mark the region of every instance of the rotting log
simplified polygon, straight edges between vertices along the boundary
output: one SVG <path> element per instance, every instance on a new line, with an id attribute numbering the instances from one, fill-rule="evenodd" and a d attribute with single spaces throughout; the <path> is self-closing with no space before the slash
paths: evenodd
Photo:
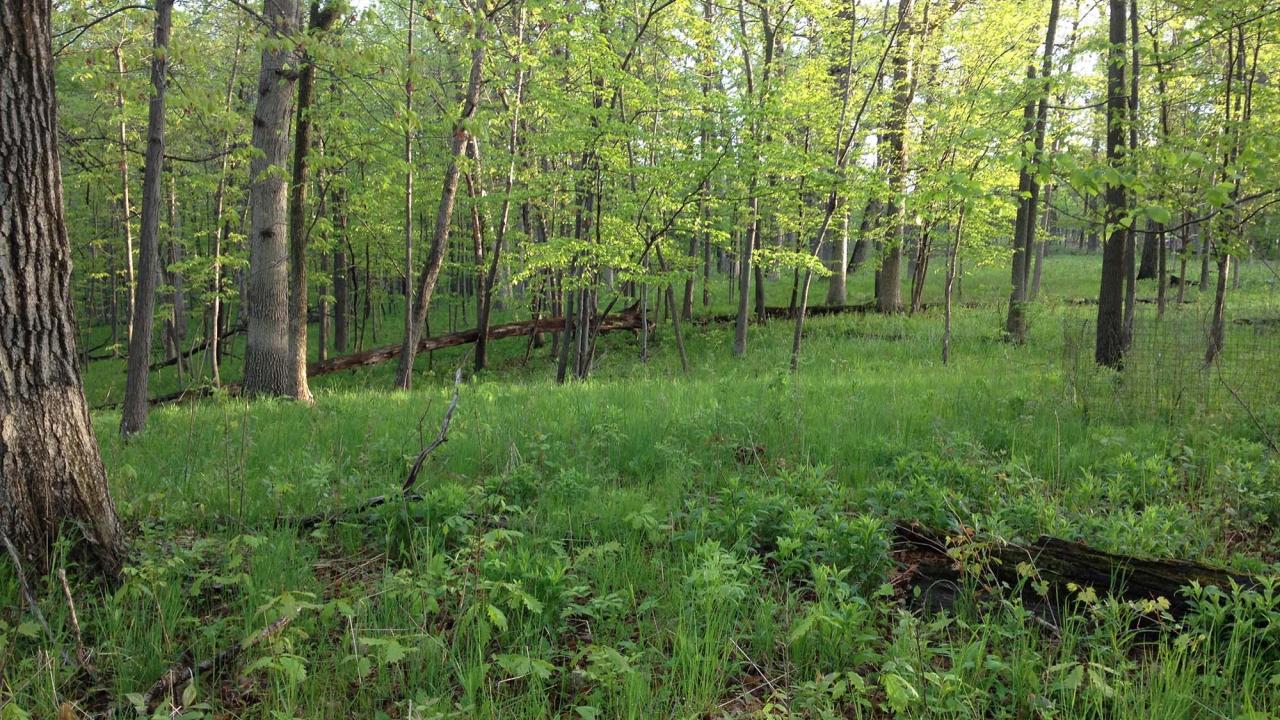
<path id="1" fill-rule="evenodd" d="M 963 563 L 979 570 L 980 575 L 1012 588 L 1031 579 L 1047 582 L 1050 602 L 1062 606 L 1076 593 L 1069 588 L 1093 588 L 1099 595 L 1108 594 L 1130 601 L 1167 599 L 1169 615 L 1179 619 L 1192 608 L 1182 589 L 1194 583 L 1226 589 L 1234 585 L 1247 588 L 1257 586 L 1258 579 L 1249 575 L 1184 560 L 1142 558 L 1103 551 L 1081 543 L 1045 536 L 1025 545 L 952 533 L 919 525 L 898 523 L 894 529 L 894 552 L 898 559 L 908 564 L 909 578 L 904 581 L 915 586 L 959 583 Z"/>

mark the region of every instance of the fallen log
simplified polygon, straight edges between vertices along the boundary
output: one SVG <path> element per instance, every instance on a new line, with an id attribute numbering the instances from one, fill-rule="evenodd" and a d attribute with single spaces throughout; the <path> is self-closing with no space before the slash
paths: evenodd
<path id="1" fill-rule="evenodd" d="M 362 352 L 341 356 L 324 361 L 308 364 L 308 376 L 312 377 L 385 362 L 398 357 L 402 348 L 399 344 L 385 346 Z M 489 340 L 526 336 L 536 333 L 562 331 L 566 324 L 565 317 L 537 319 L 491 326 L 487 335 Z M 478 329 L 470 329 L 465 331 L 421 339 L 418 345 L 418 354 L 476 342 L 479 336 Z M 623 330 L 638 330 L 641 326 L 641 319 L 638 313 L 629 310 L 619 314 L 605 316 L 600 322 L 599 332 L 604 333 Z"/>
<path id="2" fill-rule="evenodd" d="M 855 314 L 864 314 L 877 311 L 875 301 L 866 303 L 839 305 L 819 305 L 807 307 L 806 317 L 816 317 L 848 313 Z M 789 319 L 794 317 L 793 309 L 788 306 L 766 306 L 765 311 L 765 319 Z M 695 322 L 708 323 L 723 323 L 736 321 L 737 313 L 732 313 L 695 318 Z M 755 320 L 755 312 L 750 314 Z"/>
<path id="3" fill-rule="evenodd" d="M 366 366 L 375 365 L 399 357 L 401 345 L 389 345 L 362 352 L 342 356 L 308 365 L 308 377 L 314 377 Z M 531 335 L 537 333 L 562 331 L 567 323 L 563 317 L 537 319 L 492 326 L 487 334 L 490 340 Z M 417 352 L 422 353 L 473 343 L 478 339 L 478 329 L 420 339 Z M 642 320 L 633 307 L 621 313 L 605 316 L 599 323 L 598 333 L 640 329 Z M 148 402 L 153 406 L 202 398 L 214 394 L 215 388 L 208 386 L 198 386 L 151 398 Z M 239 383 L 221 385 L 220 391 L 232 397 L 240 395 L 241 389 Z M 108 409 L 120 406 L 120 402 L 95 406 L 94 410 Z"/>
<path id="4" fill-rule="evenodd" d="M 1168 600 L 1168 614 L 1178 619 L 1190 611 L 1190 603 L 1181 590 L 1193 583 L 1227 589 L 1234 584 L 1245 588 L 1258 586 L 1258 579 L 1252 576 L 1183 560 L 1151 559 L 1106 552 L 1081 543 L 1045 536 L 1028 545 L 1009 543 L 995 539 L 980 539 L 967 534 L 956 534 L 914 524 L 899 524 L 894 527 L 894 552 L 914 576 L 909 582 L 917 586 L 960 582 L 963 563 L 987 577 L 1012 588 L 1024 582 L 1030 592 L 1030 579 L 1046 582 L 1049 590 L 1048 600 L 1062 607 L 1082 588 L 1092 588 L 1101 596 L 1108 593 L 1129 601 Z"/>

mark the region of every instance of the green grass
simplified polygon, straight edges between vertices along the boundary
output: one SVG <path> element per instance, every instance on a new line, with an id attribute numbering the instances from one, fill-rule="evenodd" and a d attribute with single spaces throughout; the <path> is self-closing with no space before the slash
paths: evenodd
<path id="1" fill-rule="evenodd" d="M 389 392 L 391 366 L 317 378 L 315 408 L 277 401 L 212 400 L 157 409 L 144 435 L 122 445 L 111 410 L 94 415 L 114 495 L 132 536 L 133 562 L 120 589 L 75 585 L 80 620 L 97 674 L 87 678 L 61 657 L 75 647 L 66 601 L 55 579 L 38 590 L 58 645 L 51 648 L 23 613 L 13 571 L 0 569 L 0 717 L 49 716 L 60 702 L 131 716 L 129 693 L 142 693 L 189 650 L 197 661 L 291 613 L 298 618 L 276 639 L 253 648 L 233 671 L 197 679 L 188 717 L 600 718 L 711 717 L 1095 718 L 1264 717 L 1280 704 L 1274 593 L 1204 592 L 1182 632 L 1136 633 L 1137 606 L 1086 593 L 1052 631 L 1032 619 L 1015 594 L 995 596 L 966 585 L 953 612 L 923 615 L 884 587 L 896 572 L 888 541 L 892 520 L 915 520 L 1018 540 L 1048 533 L 1120 552 L 1199 559 L 1257 572 L 1273 572 L 1280 515 L 1280 468 L 1264 441 L 1280 415 L 1265 382 L 1251 383 L 1245 409 L 1207 375 L 1179 375 L 1181 405 L 1141 402 L 1157 358 L 1135 357 L 1125 375 L 1095 372 L 1071 334 L 1095 310 L 1064 301 L 1096 293 L 1096 257 L 1051 257 L 1028 346 L 1014 347 L 1000 340 L 1005 270 L 983 267 L 964 280 L 965 307 L 957 310 L 952 365 L 940 363 L 941 316 L 848 315 L 810 320 L 799 373 L 787 373 L 790 323 L 752 326 L 748 357 L 732 359 L 728 324 L 689 327 L 690 374 L 681 375 L 668 327 L 659 328 L 649 363 L 640 363 L 634 337 L 606 336 L 591 380 L 557 387 L 546 349 L 524 362 L 522 342 L 495 343 L 495 367 L 464 384 L 448 442 L 431 457 L 418 483 L 422 501 L 393 504 L 310 531 L 297 528 L 296 517 L 347 507 L 398 487 L 424 439 L 432 437 L 450 396 L 449 377 L 466 350 L 439 352 L 412 394 Z M 1249 266 L 1232 306 L 1236 317 L 1275 316 L 1277 296 L 1265 268 Z M 103 361 L 85 374 L 92 398 L 118 393 L 118 369 Z M 1196 302 L 1171 313 L 1200 318 L 1209 301 L 1192 290 Z M 771 302 L 786 304 L 786 281 L 770 285 Z M 855 280 L 851 301 L 870 295 L 866 277 Z M 716 312 L 728 310 L 728 288 L 716 287 Z M 1255 331 L 1233 325 L 1232 340 Z"/>

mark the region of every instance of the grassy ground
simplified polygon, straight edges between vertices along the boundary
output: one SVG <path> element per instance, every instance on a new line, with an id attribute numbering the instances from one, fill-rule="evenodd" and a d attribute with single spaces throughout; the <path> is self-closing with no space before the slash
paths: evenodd
<path id="1" fill-rule="evenodd" d="M 63 655 L 76 647 L 66 601 L 56 580 L 39 588 L 57 647 L 21 611 L 16 579 L 6 565 L 0 581 L 0 717 L 49 716 L 61 702 L 119 717 L 178 659 L 207 657 L 286 616 L 297 617 L 280 635 L 249 649 L 236 671 L 197 677 L 184 717 L 305 718 L 752 718 L 929 717 L 1263 718 L 1280 705 L 1280 601 L 1273 592 L 1198 591 L 1197 610 L 1179 626 L 1139 635 L 1132 620 L 1146 609 L 1082 591 L 1071 614 L 1049 627 L 1035 620 L 1014 593 L 994 596 L 965 585 L 952 612 L 924 615 L 887 582 L 897 576 L 887 532 L 893 520 L 915 520 L 1017 540 L 1047 533 L 1129 553 L 1203 560 L 1270 573 L 1280 544 L 1280 466 L 1266 447 L 1280 420 L 1275 352 L 1229 353 L 1221 372 L 1156 377 L 1171 362 L 1166 345 L 1151 343 L 1121 375 L 1093 370 L 1078 329 L 1095 310 L 1068 301 L 1096 294 L 1097 258 L 1051 257 L 1028 346 L 1012 347 L 999 338 L 1006 271 L 980 268 L 964 281 L 951 367 L 939 363 L 941 316 L 848 315 L 810 320 L 800 372 L 788 374 L 789 322 L 752 327 L 748 358 L 730 357 L 731 326 L 711 324 L 690 328 L 690 374 L 682 377 L 667 328 L 660 329 L 649 363 L 639 363 L 634 337 L 605 337 L 593 380 L 558 387 L 545 349 L 524 362 L 521 341 L 496 342 L 494 369 L 466 382 L 447 443 L 431 457 L 419 483 L 422 501 L 389 505 L 308 530 L 295 520 L 397 490 L 417 449 L 434 435 L 463 349 L 420 359 L 436 369 L 409 394 L 389 392 L 390 366 L 319 378 L 314 409 L 276 401 L 214 400 L 159 409 L 145 434 L 123 446 L 114 411 L 95 415 L 115 498 L 132 535 L 133 563 L 120 589 L 75 586 L 80 621 L 96 674 L 78 673 Z M 1235 317 L 1276 317 L 1279 296 L 1266 268 L 1249 266 L 1232 304 Z M 124 378 L 109 360 L 87 370 L 88 393 L 101 402 L 118 392 Z M 1228 346 L 1272 350 L 1276 331 L 1233 323 Z M 1209 300 L 1193 289 L 1165 326 L 1199 326 Z M 790 286 L 778 281 L 769 290 L 784 305 Z M 728 308 L 727 288 L 716 287 L 716 312 Z M 870 294 L 860 277 L 850 299 Z M 1225 386 L 1243 377 L 1243 395 Z"/>

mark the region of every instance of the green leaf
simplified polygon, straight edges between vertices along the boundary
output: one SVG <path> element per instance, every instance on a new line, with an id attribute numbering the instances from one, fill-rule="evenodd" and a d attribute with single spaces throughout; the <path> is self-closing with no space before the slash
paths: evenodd
<path id="1" fill-rule="evenodd" d="M 508 627 L 508 621 L 506 616 L 499 608 L 492 604 L 488 604 L 486 609 L 487 615 L 491 623 L 500 630 L 505 632 Z"/>
<path id="2" fill-rule="evenodd" d="M 913 685 L 897 673 L 888 673 L 883 678 L 884 689 L 890 706 L 897 712 L 904 712 L 920 698 L 919 693 Z"/>

